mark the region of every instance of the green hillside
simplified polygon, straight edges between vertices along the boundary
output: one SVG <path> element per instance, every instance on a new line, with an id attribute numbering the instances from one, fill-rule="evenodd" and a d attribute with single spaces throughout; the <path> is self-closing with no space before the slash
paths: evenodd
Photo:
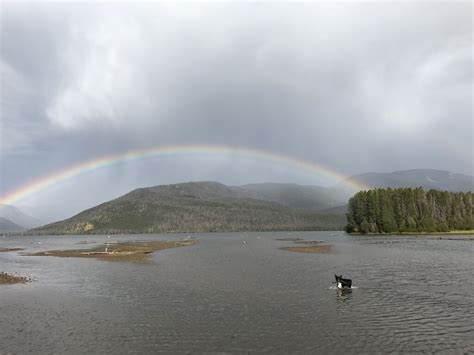
<path id="1" fill-rule="evenodd" d="M 209 232 L 236 231 L 306 230 L 327 230 L 342 229 L 345 223 L 344 216 L 328 215 L 302 209 L 288 207 L 274 202 L 250 198 L 244 193 L 236 188 L 213 182 L 194 182 L 137 189 L 121 197 L 84 211 L 68 219 L 28 231 L 31 234 L 113 234 L 146 233 Z"/>

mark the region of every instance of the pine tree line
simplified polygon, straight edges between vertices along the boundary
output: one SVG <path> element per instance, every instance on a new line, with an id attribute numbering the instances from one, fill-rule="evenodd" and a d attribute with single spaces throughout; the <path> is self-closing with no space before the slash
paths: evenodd
<path id="1" fill-rule="evenodd" d="M 474 230 L 473 205 L 473 192 L 452 192 L 432 190 L 426 191 L 421 188 L 401 188 L 389 189 L 377 189 L 359 192 L 349 200 L 346 231 L 350 233 L 393 233 L 416 232 L 446 232 L 452 230 Z"/>

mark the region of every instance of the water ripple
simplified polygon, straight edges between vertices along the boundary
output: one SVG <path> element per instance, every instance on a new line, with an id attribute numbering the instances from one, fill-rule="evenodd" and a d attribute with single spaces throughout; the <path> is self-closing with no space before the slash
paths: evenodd
<path id="1" fill-rule="evenodd" d="M 175 352 L 363 353 L 474 352 L 474 288 L 468 281 L 473 268 L 472 251 L 465 242 L 407 237 L 390 239 L 359 237 L 321 233 L 291 233 L 296 238 L 332 241 L 334 253 L 318 255 L 291 253 L 279 249 L 285 241 L 274 240 L 286 237 L 286 233 L 237 234 L 217 234 L 196 236 L 201 242 L 192 248 L 169 249 L 155 254 L 151 264 L 119 264 L 87 259 L 26 257 L 16 253 L 2 253 L 0 260 L 0 269 L 33 276 L 35 281 L 29 284 L 4 287 L 0 290 L 0 352 L 112 353 Z M 44 237 L 39 244 L 30 244 L 31 239 L 11 238 L 4 243 L 6 247 L 26 247 L 28 251 L 79 247 L 75 238 Z M 350 292 L 341 292 L 330 285 L 335 273 L 342 273 L 353 279 L 357 286 Z M 139 239 L 173 239 L 173 236 L 140 236 Z M 102 242 L 105 237 L 79 237 L 83 240 Z M 241 242 L 242 237 L 248 242 L 244 247 Z M 121 238 L 137 239 L 136 235 Z"/>

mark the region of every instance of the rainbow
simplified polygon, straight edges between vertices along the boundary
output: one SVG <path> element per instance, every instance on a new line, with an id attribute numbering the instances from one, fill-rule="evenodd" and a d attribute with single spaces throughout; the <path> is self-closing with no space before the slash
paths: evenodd
<path id="1" fill-rule="evenodd" d="M 141 159 L 163 157 L 177 155 L 203 154 L 210 155 L 215 155 L 232 154 L 241 157 L 265 161 L 288 166 L 315 174 L 325 176 L 337 181 L 342 181 L 347 186 L 357 190 L 364 190 L 369 188 L 359 183 L 352 181 L 345 175 L 337 171 L 316 163 L 285 155 L 277 154 L 252 148 L 235 146 L 213 145 L 194 144 L 192 145 L 168 145 L 128 151 L 117 154 L 109 155 L 77 164 L 55 173 L 38 179 L 27 184 L 11 192 L 0 198 L 0 204 L 14 204 L 27 198 L 34 194 L 70 178 L 113 165 L 125 162 Z"/>

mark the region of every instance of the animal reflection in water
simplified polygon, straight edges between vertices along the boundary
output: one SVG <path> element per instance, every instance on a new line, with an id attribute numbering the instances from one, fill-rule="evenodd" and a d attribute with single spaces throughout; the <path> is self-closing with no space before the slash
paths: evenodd
<path id="1" fill-rule="evenodd" d="M 337 296 L 337 300 L 340 302 L 345 302 L 351 298 L 352 296 L 352 290 L 351 288 L 347 288 L 343 289 L 336 288 Z"/>

